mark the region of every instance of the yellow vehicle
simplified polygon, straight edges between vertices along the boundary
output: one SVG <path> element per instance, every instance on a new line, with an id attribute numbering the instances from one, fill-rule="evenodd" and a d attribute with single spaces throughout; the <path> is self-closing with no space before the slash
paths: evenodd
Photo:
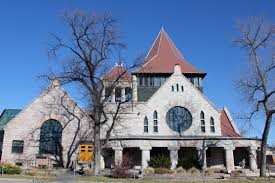
<path id="1" fill-rule="evenodd" d="M 81 144 L 79 147 L 79 161 L 82 162 L 90 162 L 94 160 L 93 147 L 91 144 Z"/>

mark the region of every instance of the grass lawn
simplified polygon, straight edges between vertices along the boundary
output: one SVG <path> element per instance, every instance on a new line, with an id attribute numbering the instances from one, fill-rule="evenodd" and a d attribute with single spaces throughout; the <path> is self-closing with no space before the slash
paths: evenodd
<path id="1" fill-rule="evenodd" d="M 204 181 L 200 180 L 181 180 L 183 181 L 175 180 L 171 180 L 163 179 L 163 180 L 141 179 L 136 180 L 130 179 L 118 179 L 103 177 L 82 177 L 78 178 L 78 181 L 93 182 L 120 182 L 124 183 L 125 182 L 144 183 L 201 183 Z M 270 180 L 266 178 L 266 179 L 254 178 L 256 179 L 239 179 L 221 180 L 223 179 L 217 180 L 206 180 L 206 183 L 220 183 L 218 182 L 227 183 L 275 183 L 275 179 L 272 179 Z"/>

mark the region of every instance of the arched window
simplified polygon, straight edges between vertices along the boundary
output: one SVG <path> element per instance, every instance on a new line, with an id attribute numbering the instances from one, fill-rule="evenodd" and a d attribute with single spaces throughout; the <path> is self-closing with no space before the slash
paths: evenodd
<path id="1" fill-rule="evenodd" d="M 178 93 L 179 90 L 179 86 L 180 85 L 176 84 L 176 89 Z"/>
<path id="2" fill-rule="evenodd" d="M 52 119 L 45 121 L 41 127 L 39 145 L 39 153 L 42 154 L 47 154 L 58 155 L 63 152 L 62 151 L 61 140 L 62 142 L 62 128 L 61 124 L 57 121 Z"/>
<path id="3" fill-rule="evenodd" d="M 182 85 L 181 87 L 181 91 L 183 92 L 184 91 L 184 87 Z"/>
<path id="4" fill-rule="evenodd" d="M 206 132 L 205 125 L 205 120 L 204 113 L 202 110 L 200 114 L 201 126 L 201 132 Z"/>
<path id="5" fill-rule="evenodd" d="M 144 132 L 147 133 L 148 133 L 149 129 L 148 131 L 148 120 L 146 116 L 144 119 Z"/>
<path id="6" fill-rule="evenodd" d="M 153 130 L 154 132 L 158 132 L 158 116 L 156 111 L 154 111 L 153 116 Z"/>
<path id="7" fill-rule="evenodd" d="M 174 86 L 171 86 L 172 90 L 173 93 L 174 91 Z"/>
<path id="8" fill-rule="evenodd" d="M 215 126 L 213 117 L 211 117 L 210 120 L 210 130 L 211 132 L 215 132 Z"/>

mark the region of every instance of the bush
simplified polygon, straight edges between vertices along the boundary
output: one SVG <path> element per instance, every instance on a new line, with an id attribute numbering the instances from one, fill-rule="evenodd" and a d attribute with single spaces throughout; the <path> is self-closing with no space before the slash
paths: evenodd
<path id="1" fill-rule="evenodd" d="M 132 159 L 128 156 L 124 156 L 122 162 L 115 166 L 114 171 L 113 169 L 112 176 L 115 178 L 130 178 L 131 176 L 131 174 L 129 170 L 134 167 L 132 166 L 134 165 Z"/>
<path id="2" fill-rule="evenodd" d="M 143 172 L 145 175 L 150 175 L 155 173 L 155 171 L 152 167 L 148 167 L 144 169 Z"/>
<path id="3" fill-rule="evenodd" d="M 174 173 L 171 169 L 165 168 L 156 168 L 154 169 L 156 174 L 170 174 Z"/>
<path id="4" fill-rule="evenodd" d="M 0 163 L 0 169 L 1 173 L 3 171 L 4 174 L 12 174 L 10 175 L 15 174 L 20 174 L 21 172 L 21 170 L 19 166 L 14 165 L 6 163 L 2 163 L 1 165 Z"/>
<path id="5" fill-rule="evenodd" d="M 188 174 L 189 173 L 193 175 L 198 175 L 200 172 L 200 170 L 194 167 L 192 167 L 192 168 L 188 170 Z"/>
<path id="6" fill-rule="evenodd" d="M 154 156 L 149 160 L 151 161 L 148 161 L 148 165 L 151 167 L 156 168 L 165 168 L 170 169 L 171 165 L 171 161 L 169 157 L 164 156 L 166 155 L 161 154 L 160 155 Z"/>
<path id="7" fill-rule="evenodd" d="M 198 168 L 196 169 L 201 169 L 201 168 L 200 164 L 198 160 L 193 158 L 187 158 L 189 159 L 185 158 L 187 159 L 179 159 L 177 166 L 177 167 L 181 167 L 188 170 L 189 169 L 193 167 Z"/>
<path id="8" fill-rule="evenodd" d="M 204 173 L 206 176 L 210 176 L 214 174 L 215 173 L 215 169 L 210 168 L 206 168 L 204 172 Z"/>
<path id="9" fill-rule="evenodd" d="M 243 176 L 246 175 L 242 172 L 244 171 L 239 170 L 235 170 L 231 172 L 230 176 L 235 177 Z"/>
<path id="10" fill-rule="evenodd" d="M 176 168 L 176 172 L 179 173 L 183 174 L 186 173 L 186 170 L 181 167 L 177 167 L 179 168 Z"/>

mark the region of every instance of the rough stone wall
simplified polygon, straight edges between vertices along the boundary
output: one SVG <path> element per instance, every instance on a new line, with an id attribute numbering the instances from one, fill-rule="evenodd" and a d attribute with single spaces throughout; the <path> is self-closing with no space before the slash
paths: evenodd
<path id="1" fill-rule="evenodd" d="M 64 164 L 66 163 L 67 153 L 71 146 L 76 147 L 75 143 L 73 143 L 73 139 L 76 133 L 76 142 L 81 138 L 86 138 L 86 134 L 91 134 L 91 131 L 89 131 L 90 120 L 76 104 L 66 92 L 59 86 L 52 86 L 47 90 L 46 90 L 28 106 L 24 109 L 11 121 L 8 124 L 4 129 L 5 131 L 3 144 L 2 159 L 3 162 L 7 162 L 14 163 L 18 160 L 25 161 L 30 160 L 34 160 L 35 155 L 39 153 L 39 147 L 40 129 L 42 125 L 46 120 L 53 119 L 59 121 L 63 128 L 62 135 L 62 140 L 63 154 Z M 12 153 L 12 140 L 24 140 L 24 150 L 22 154 Z M 76 155 L 77 151 L 72 157 L 73 160 L 76 159 Z M 68 113 L 73 112 L 77 118 L 76 118 Z M 80 131 L 76 132 L 79 126 Z M 80 120 L 76 119 L 79 118 Z"/>

